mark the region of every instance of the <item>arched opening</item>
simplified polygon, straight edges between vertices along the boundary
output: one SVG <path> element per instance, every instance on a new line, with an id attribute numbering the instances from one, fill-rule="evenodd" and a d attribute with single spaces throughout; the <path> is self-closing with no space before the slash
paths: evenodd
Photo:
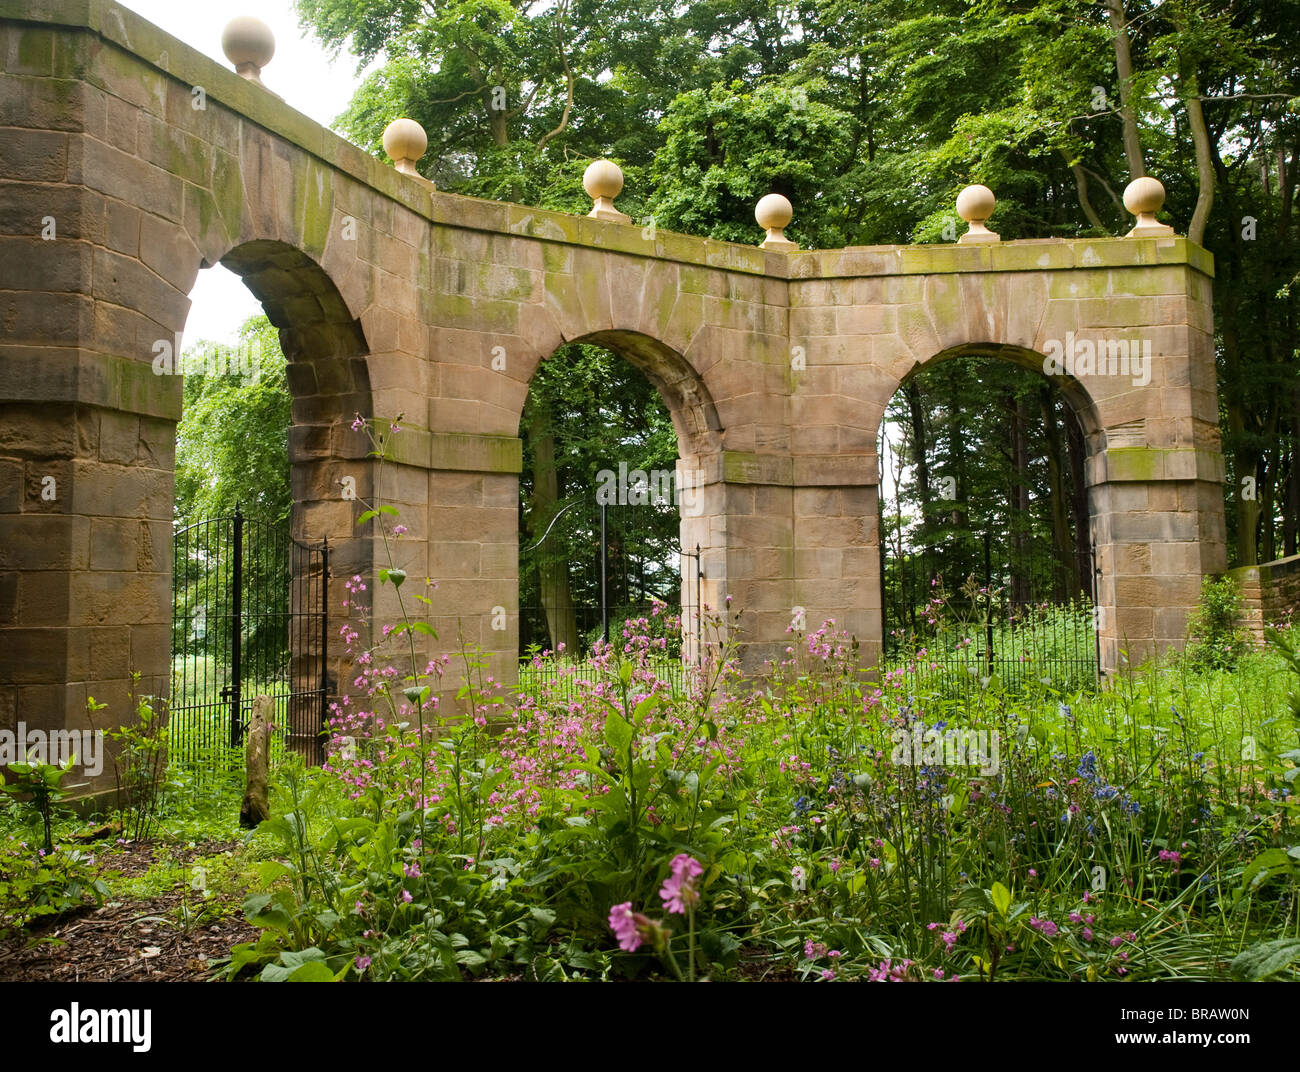
<path id="1" fill-rule="evenodd" d="M 663 643 L 659 650 L 667 674 L 693 656 L 698 640 L 701 587 L 708 534 L 699 505 L 701 457 L 716 448 L 722 429 L 702 380 L 682 357 L 654 340 L 633 332 L 598 332 L 562 346 L 539 365 L 532 378 L 520 422 L 524 459 L 520 482 L 519 649 L 523 682 L 553 673 L 557 663 L 589 654 L 600 640 L 620 641 L 627 619 L 647 618 Z"/>
<path id="2" fill-rule="evenodd" d="M 213 750 L 241 743 L 257 696 L 272 697 L 273 740 L 313 761 L 321 756 L 319 735 L 343 668 L 339 635 L 344 578 L 363 570 L 368 544 L 352 532 L 353 502 L 369 494 L 364 440 L 349 427 L 355 413 L 369 413 L 367 345 L 361 328 L 326 273 L 305 253 L 279 242 L 255 240 L 230 250 L 213 270 L 226 277 L 225 299 L 240 279 L 255 302 L 233 303 L 223 318 L 209 309 L 192 311 L 190 322 L 224 327 L 224 338 L 191 337 L 168 371 L 184 377 L 184 405 L 177 437 L 171 640 L 171 752 L 176 759 L 204 764 Z M 204 302 L 215 289 L 197 282 L 191 295 Z"/>
<path id="3" fill-rule="evenodd" d="M 967 680 L 994 675 L 1013 688 L 1032 678 L 1065 690 L 1094 685 L 1098 676 L 1096 540 L 1087 477 L 1087 460 L 1100 446 L 1100 432 L 1088 433 L 1088 399 L 1076 382 L 1044 375 L 1042 357 L 1017 348 L 971 345 L 947 351 L 908 374 L 888 402 L 878 435 L 880 466 L 880 542 L 885 662 Z"/>

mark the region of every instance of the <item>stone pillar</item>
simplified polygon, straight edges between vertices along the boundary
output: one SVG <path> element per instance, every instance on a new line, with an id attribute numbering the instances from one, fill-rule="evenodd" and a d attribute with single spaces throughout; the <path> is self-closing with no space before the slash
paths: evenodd
<path id="1" fill-rule="evenodd" d="M 522 466 L 522 441 L 516 437 L 463 433 L 417 433 L 402 446 L 403 456 L 418 454 L 427 458 L 427 508 L 409 534 L 426 556 L 418 574 L 412 563 L 404 590 L 412 617 L 426 619 L 438 634 L 436 639 L 417 638 L 419 650 L 432 656 L 451 655 L 452 664 L 439 697 L 441 714 L 463 713 L 467 706 L 455 696 L 462 675 L 461 644 L 472 656 L 477 650 L 487 662 L 483 675 L 508 686 L 518 679 L 518 640 L 519 476 Z M 427 594 L 432 604 L 413 602 L 413 593 Z M 424 587 L 425 576 L 437 581 L 437 589 Z"/>
<path id="2" fill-rule="evenodd" d="M 1090 497 L 1099 580 L 1098 621 L 1102 668 L 1109 673 L 1126 663 L 1135 665 L 1168 648 L 1183 646 L 1188 617 L 1198 602 L 1202 575 L 1223 571 L 1225 551 L 1221 511 L 1216 518 L 1215 505 L 1221 504 L 1222 458 L 1217 453 L 1138 447 L 1112 447 L 1089 464 L 1098 477 L 1091 482 Z"/>
<path id="3" fill-rule="evenodd" d="M 120 151 L 111 143 L 135 138 L 138 85 L 113 98 L 81 77 L 90 60 L 89 40 L 81 35 L 6 23 L 0 27 L 0 122 L 4 130 L 0 164 L 5 180 L 0 196 L 0 559 L 0 726 L 13 729 L 20 719 L 33 729 L 87 728 L 86 698 L 108 703 L 113 717 L 125 717 L 130 669 L 140 672 L 142 690 L 165 689 L 168 679 L 174 428 L 180 414 L 181 380 L 151 373 L 154 340 L 173 340 L 185 321 L 186 297 L 157 273 L 173 250 L 156 236 L 182 213 L 181 182 L 158 167 Z M 96 787 L 111 785 L 111 763 Z"/>
<path id="4" fill-rule="evenodd" d="M 794 488 L 795 535 L 795 599 L 803 609 L 808 633 L 817 630 L 828 620 L 835 622 L 834 631 L 843 631 L 860 643 L 859 667 L 872 667 L 881 653 L 883 626 L 879 548 L 878 489 L 874 482 L 850 485 L 799 487 Z"/>

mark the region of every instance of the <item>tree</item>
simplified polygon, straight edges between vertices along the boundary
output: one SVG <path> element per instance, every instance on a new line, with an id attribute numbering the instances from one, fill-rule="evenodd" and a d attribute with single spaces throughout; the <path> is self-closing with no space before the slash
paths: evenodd
<path id="1" fill-rule="evenodd" d="M 237 503 L 246 516 L 269 521 L 288 520 L 292 501 L 289 483 L 288 432 L 291 420 L 285 361 L 276 330 L 263 314 L 249 318 L 241 327 L 236 348 L 202 341 L 187 350 L 180 361 L 186 370 L 183 392 L 183 418 L 177 429 L 176 485 L 176 518 L 193 519 L 232 514 Z"/>

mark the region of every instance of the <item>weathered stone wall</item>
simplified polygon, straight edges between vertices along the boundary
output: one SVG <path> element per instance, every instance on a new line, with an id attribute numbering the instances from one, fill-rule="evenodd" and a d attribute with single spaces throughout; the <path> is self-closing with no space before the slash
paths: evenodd
<path id="1" fill-rule="evenodd" d="M 167 674 L 174 425 L 180 416 L 180 377 L 153 375 L 156 346 L 182 329 L 196 272 L 220 261 L 240 274 L 280 329 L 290 368 L 295 535 L 335 547 L 334 618 L 397 619 L 395 592 L 369 578 L 369 602 L 344 607 L 342 577 L 387 564 L 386 553 L 354 522 L 372 495 L 397 505 L 408 534 L 389 544 L 412 592 L 431 577 L 436 643 L 424 637 L 420 656 L 478 645 L 497 680 L 512 681 L 516 667 L 519 420 L 536 366 L 566 341 L 600 342 L 643 370 L 665 396 L 697 494 L 682 515 L 683 544 L 702 547 L 705 603 L 743 608 L 747 664 L 781 655 L 797 607 L 813 629 L 829 617 L 877 651 L 881 634 L 876 433 L 889 396 L 920 365 L 968 352 L 990 353 L 1038 369 L 1054 341 L 1148 343 L 1150 381 L 1086 370 L 1057 378 L 1084 427 L 1099 568 L 1104 665 L 1179 642 L 1202 575 L 1225 566 L 1208 254 L 1181 238 L 1023 241 L 981 246 L 889 247 L 784 253 L 439 193 L 367 156 L 254 86 L 117 6 L 97 0 L 46 2 L 37 10 L 0 0 L 0 666 L 0 724 L 80 725 L 87 692 L 120 708 L 130 667 L 155 680 Z M 355 412 L 403 420 L 381 466 L 351 423 Z M 353 691 L 341 644 L 331 657 L 339 692 Z M 57 498 L 40 498 L 44 476 L 56 478 Z M 44 218 L 56 220 L 57 238 L 41 239 Z"/>
<path id="2" fill-rule="evenodd" d="M 1228 571 L 1228 575 L 1236 580 L 1242 592 L 1243 620 L 1257 643 L 1263 644 L 1265 626 L 1289 620 L 1300 620 L 1300 554 L 1282 559 Z"/>

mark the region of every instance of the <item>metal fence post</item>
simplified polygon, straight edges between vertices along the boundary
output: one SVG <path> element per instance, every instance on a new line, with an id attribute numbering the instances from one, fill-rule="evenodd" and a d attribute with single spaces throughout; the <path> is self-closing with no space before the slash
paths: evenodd
<path id="1" fill-rule="evenodd" d="M 702 619 L 702 581 L 703 577 L 702 566 L 701 546 L 697 543 L 695 556 L 697 588 L 696 595 L 696 613 L 697 651 L 696 655 L 697 663 L 703 664 Z"/>
<path id="2" fill-rule="evenodd" d="M 991 563 L 990 545 L 991 541 L 990 533 L 986 531 L 983 536 L 984 555 L 985 591 L 986 615 L 986 665 L 990 676 L 993 671 L 994 650 L 994 632 L 992 620 Z"/>
<path id="3" fill-rule="evenodd" d="M 601 574 L 601 610 L 603 637 L 605 642 L 609 643 L 609 623 L 607 589 L 607 576 L 608 562 L 606 502 L 601 501 L 600 509 L 601 550 L 600 554 Z"/>
<path id="4" fill-rule="evenodd" d="M 329 628 L 328 621 L 329 559 L 328 536 L 323 539 L 322 552 L 321 599 L 321 640 L 320 663 L 320 730 L 324 732 L 327 728 L 328 667 L 327 661 Z M 317 758 L 323 758 L 324 746 L 322 739 L 317 735 Z"/>
<path id="5" fill-rule="evenodd" d="M 239 504 L 236 504 L 233 525 L 233 564 L 231 634 L 231 680 L 229 688 L 230 707 L 230 745 L 238 748 L 242 739 L 242 620 L 243 606 L 242 599 L 243 577 L 243 527 L 244 519 Z"/>

